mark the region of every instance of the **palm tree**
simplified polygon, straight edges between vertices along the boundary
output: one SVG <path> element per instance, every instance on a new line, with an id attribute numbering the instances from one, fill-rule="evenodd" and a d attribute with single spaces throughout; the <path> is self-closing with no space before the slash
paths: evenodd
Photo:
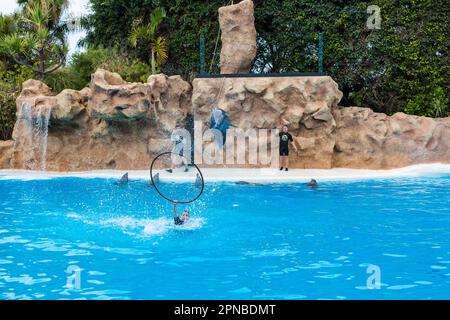
<path id="1" fill-rule="evenodd" d="M 145 25 L 143 24 L 138 24 L 133 27 L 131 31 L 129 36 L 129 40 L 132 46 L 135 47 L 137 46 L 138 40 L 143 40 L 149 48 L 151 53 L 150 61 L 151 65 L 152 74 L 155 74 L 158 68 L 166 62 L 168 57 L 168 51 L 167 44 L 165 38 L 157 35 L 157 31 L 158 27 L 162 21 L 166 16 L 165 10 L 161 8 L 157 8 L 152 12 L 149 23 Z"/>
<path id="2" fill-rule="evenodd" d="M 18 0 L 22 7 L 22 11 L 15 28 L 15 32 L 10 34 L 4 35 L 0 40 L 0 52 L 8 53 L 15 62 L 32 70 L 37 74 L 39 79 L 43 79 L 48 74 L 55 71 L 64 64 L 67 51 L 66 40 L 66 34 L 68 30 L 66 24 L 61 21 L 61 17 L 63 12 L 67 6 L 69 0 Z"/>
<path id="3" fill-rule="evenodd" d="M 0 14 L 0 38 L 10 35 L 16 32 L 16 17 L 13 15 L 6 15 Z M 7 65 L 11 64 L 10 63 L 9 55 L 8 55 L 4 52 L 0 52 L 0 65 L 1 69 L 7 69 Z"/>

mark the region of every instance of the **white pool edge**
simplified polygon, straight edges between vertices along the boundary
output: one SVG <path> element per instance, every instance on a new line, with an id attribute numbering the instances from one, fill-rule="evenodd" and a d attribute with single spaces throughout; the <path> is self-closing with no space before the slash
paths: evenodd
<path id="1" fill-rule="evenodd" d="M 207 168 L 201 169 L 205 182 L 232 182 L 243 181 L 252 183 L 284 183 L 305 182 L 313 178 L 319 181 L 332 181 L 378 179 L 399 178 L 445 175 L 450 174 L 450 164 L 438 163 L 432 164 L 421 164 L 401 168 L 384 170 L 354 169 L 345 168 L 323 169 L 292 169 L 287 172 L 275 169 L 237 168 Z M 23 170 L 3 169 L 0 172 L 0 180 L 38 180 L 65 177 L 90 178 L 109 178 L 118 179 L 126 172 L 128 172 L 130 180 L 149 180 L 149 170 L 98 170 L 78 172 L 47 172 Z M 189 176 L 182 172 L 175 171 L 168 180 L 176 182 L 182 182 L 187 180 Z"/>

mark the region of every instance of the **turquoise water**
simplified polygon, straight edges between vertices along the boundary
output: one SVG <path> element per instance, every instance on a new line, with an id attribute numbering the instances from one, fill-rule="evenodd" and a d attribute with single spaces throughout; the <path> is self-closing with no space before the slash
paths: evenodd
<path id="1" fill-rule="evenodd" d="M 142 181 L 133 181 L 124 186 L 115 186 L 110 179 L 57 178 L 49 180 L 0 180 L 0 298 L 5 299 L 402 299 L 450 298 L 450 176 L 346 182 L 324 182 L 314 191 L 301 184 L 258 185 L 238 185 L 231 183 L 207 183 L 201 199 L 187 206 L 193 217 L 189 224 L 179 227 L 174 226 L 171 219 L 171 206 Z M 367 267 L 372 264 L 379 266 L 381 273 L 381 288 L 368 290 L 367 284 Z M 67 287 L 67 278 L 70 274 L 76 277 L 75 287 Z M 173 184 L 174 192 L 183 193 L 183 184 Z"/>

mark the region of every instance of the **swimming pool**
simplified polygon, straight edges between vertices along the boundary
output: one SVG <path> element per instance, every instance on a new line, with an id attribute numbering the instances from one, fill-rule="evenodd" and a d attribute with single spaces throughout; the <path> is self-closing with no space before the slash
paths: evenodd
<path id="1" fill-rule="evenodd" d="M 234 183 L 206 183 L 205 191 L 199 201 L 185 206 L 191 211 L 192 220 L 187 226 L 175 227 L 171 219 L 171 206 L 142 181 L 131 181 L 128 185 L 115 186 L 112 179 L 60 178 L 24 181 L 11 179 L 0 180 L 0 299 L 405 299 L 450 299 L 450 175 L 443 176 L 338 182 L 322 182 L 317 190 L 308 189 L 302 184 L 238 185 Z M 368 265 L 376 265 L 381 270 L 381 289 L 368 289 Z M 183 184 L 172 184 L 179 193 L 183 192 Z M 68 276 L 71 281 L 72 287 L 68 287 Z"/>

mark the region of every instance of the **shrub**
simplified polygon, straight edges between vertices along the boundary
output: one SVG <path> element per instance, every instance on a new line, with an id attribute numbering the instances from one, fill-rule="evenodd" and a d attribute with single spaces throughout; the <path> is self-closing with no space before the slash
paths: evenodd
<path id="1" fill-rule="evenodd" d="M 56 94 L 60 92 L 65 89 L 72 89 L 79 90 L 85 87 L 86 83 L 77 72 L 70 68 L 61 68 L 56 71 L 50 74 L 45 77 L 44 81 L 52 90 Z"/>
<path id="2" fill-rule="evenodd" d="M 444 117 L 449 115 L 449 99 L 446 95 L 444 91 L 441 87 L 437 87 L 428 94 L 419 94 L 415 96 L 407 102 L 405 109 L 405 113 L 411 114 L 432 117 Z"/>
<path id="3" fill-rule="evenodd" d="M 1 69 L 0 72 L 0 140 L 7 140 L 11 139 L 16 117 L 16 106 L 15 102 L 18 95 L 20 94 L 22 82 L 33 77 L 32 72 L 24 67 L 18 66 L 11 70 L 7 70 Z"/>
<path id="4" fill-rule="evenodd" d="M 14 127 L 15 121 L 15 111 L 16 113 L 15 101 L 17 94 L 12 85 L 4 81 L 0 81 L 0 140 L 7 140 L 11 139 L 12 133 Z"/>
<path id="5" fill-rule="evenodd" d="M 75 73 L 77 74 L 81 81 L 87 85 L 89 83 L 91 75 L 98 68 L 102 68 L 120 74 L 125 81 L 132 82 L 145 82 L 150 74 L 150 66 L 136 59 L 133 59 L 115 49 L 95 48 L 91 48 L 85 52 L 77 53 L 73 55 L 69 68 Z"/>

